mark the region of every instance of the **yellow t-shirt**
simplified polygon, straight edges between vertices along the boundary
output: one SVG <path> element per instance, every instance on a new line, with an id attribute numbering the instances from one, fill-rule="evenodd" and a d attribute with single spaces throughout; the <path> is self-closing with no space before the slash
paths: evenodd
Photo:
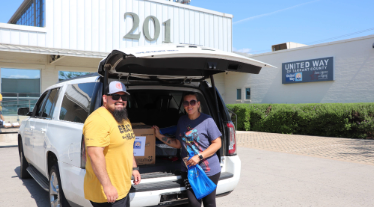
<path id="1" fill-rule="evenodd" d="M 1 103 L 2 99 L 2 95 L 0 93 L 0 113 L 2 110 L 2 103 L 1 105 L 2 101 Z"/>
<path id="2" fill-rule="evenodd" d="M 121 125 L 117 123 L 111 113 L 105 107 L 101 107 L 94 111 L 86 120 L 83 128 L 83 132 L 86 148 L 89 146 L 105 147 L 104 152 L 106 163 L 106 169 L 112 184 L 117 189 L 118 195 L 117 201 L 127 196 L 131 187 L 131 181 L 133 162 L 133 146 L 135 138 L 135 134 L 134 134 L 129 120 L 125 120 Z M 84 190 L 85 198 L 96 203 L 102 203 L 107 202 L 107 199 L 100 182 L 94 173 L 89 156 L 86 154 L 87 159 L 86 164 L 86 174 L 84 180 Z"/>

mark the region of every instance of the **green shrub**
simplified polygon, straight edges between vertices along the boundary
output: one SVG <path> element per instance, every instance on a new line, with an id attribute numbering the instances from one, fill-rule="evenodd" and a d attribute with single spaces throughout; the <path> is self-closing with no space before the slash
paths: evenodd
<path id="1" fill-rule="evenodd" d="M 227 107 L 237 115 L 237 124 L 236 129 L 238 130 L 242 130 L 249 131 L 250 129 L 250 121 L 249 123 L 250 117 L 250 111 L 247 105 L 239 104 L 228 104 Z M 234 119 L 232 117 L 232 119 L 234 123 Z"/>
<path id="2" fill-rule="evenodd" d="M 249 130 L 249 126 L 252 131 L 272 132 L 276 133 L 297 134 L 325 136 L 338 137 L 344 137 L 361 138 L 374 137 L 374 103 L 351 103 L 347 104 L 333 103 L 328 103 L 324 104 L 238 104 L 228 105 L 238 116 L 238 130 Z"/>

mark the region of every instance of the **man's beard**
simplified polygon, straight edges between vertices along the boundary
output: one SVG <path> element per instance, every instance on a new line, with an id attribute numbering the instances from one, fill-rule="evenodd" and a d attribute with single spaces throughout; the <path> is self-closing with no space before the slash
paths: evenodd
<path id="1" fill-rule="evenodd" d="M 121 108 L 123 109 L 114 109 L 113 111 L 109 110 L 115 119 L 118 123 L 122 123 L 124 119 L 125 120 L 129 119 L 128 118 L 127 108 L 126 110 L 126 108 Z"/>

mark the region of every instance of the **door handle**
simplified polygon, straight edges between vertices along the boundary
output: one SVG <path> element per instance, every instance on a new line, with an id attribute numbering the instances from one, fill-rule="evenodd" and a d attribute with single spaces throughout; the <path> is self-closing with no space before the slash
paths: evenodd
<path id="1" fill-rule="evenodd" d="M 42 128 L 41 127 L 41 132 L 44 133 L 46 132 L 46 129 Z"/>
<path id="2" fill-rule="evenodd" d="M 30 129 L 33 130 L 36 128 L 34 126 L 30 126 Z"/>

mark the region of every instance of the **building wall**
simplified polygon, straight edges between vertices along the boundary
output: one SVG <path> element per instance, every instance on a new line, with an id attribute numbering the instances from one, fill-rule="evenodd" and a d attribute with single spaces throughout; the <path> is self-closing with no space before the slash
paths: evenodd
<path id="1" fill-rule="evenodd" d="M 250 57 L 276 66 L 278 68 L 263 68 L 259 75 L 251 74 L 229 73 L 225 78 L 225 99 L 226 103 L 237 103 L 241 101 L 236 101 L 236 89 L 239 88 L 251 87 L 251 103 L 344 103 L 367 102 L 374 102 L 374 50 L 373 46 L 374 40 L 374 35 L 363 37 L 317 45 L 308 46 L 292 49 L 250 56 Z M 282 84 L 282 63 L 302 60 L 306 60 L 325 57 L 334 57 L 335 69 L 335 81 L 329 81 L 308 83 Z M 241 98 L 244 98 L 244 91 Z M 244 100 L 241 102 L 250 102 Z"/>
<path id="2" fill-rule="evenodd" d="M 0 43 L 6 44 L 21 45 L 34 46 L 45 47 L 46 45 L 46 36 L 47 32 L 46 28 L 42 28 L 29 26 L 0 23 Z"/>
<path id="3" fill-rule="evenodd" d="M 27 54 L 11 52 L 0 52 L 0 68 L 6 68 L 40 70 L 40 77 L 41 81 L 40 88 L 42 93 L 46 88 L 58 82 L 58 72 L 61 71 L 91 72 L 97 72 L 97 66 L 101 59 L 99 58 L 73 58 L 67 59 L 68 65 L 64 62 L 59 62 L 55 64 L 50 64 L 49 61 L 48 56 L 44 55 L 36 54 Z M 80 64 L 80 62 L 87 63 L 85 67 Z M 63 65 L 57 65 L 59 64 L 65 64 Z M 74 61 L 69 61 L 71 59 Z M 81 60 L 74 60 L 79 59 Z"/>
<path id="4" fill-rule="evenodd" d="M 48 28 L 46 47 L 91 51 L 109 52 L 113 49 L 162 44 L 165 39 L 165 27 L 164 22 L 170 19 L 170 34 L 171 42 L 176 44 L 185 43 L 201 45 L 215 48 L 227 51 L 231 51 L 232 45 L 232 34 L 231 30 L 232 26 L 232 15 L 225 14 L 178 3 L 158 0 L 63 0 L 46 0 L 46 28 Z M 160 35 L 158 39 L 153 41 L 147 40 L 144 35 L 143 26 L 146 17 L 151 15 L 156 16 L 160 23 Z M 128 15 L 124 14 L 128 12 L 133 12 L 139 16 L 139 25 L 134 32 L 135 35 L 141 33 L 139 40 L 123 38 L 133 27 L 133 19 Z M 153 21 L 149 21 L 149 26 L 151 37 L 153 37 L 154 31 Z"/>

